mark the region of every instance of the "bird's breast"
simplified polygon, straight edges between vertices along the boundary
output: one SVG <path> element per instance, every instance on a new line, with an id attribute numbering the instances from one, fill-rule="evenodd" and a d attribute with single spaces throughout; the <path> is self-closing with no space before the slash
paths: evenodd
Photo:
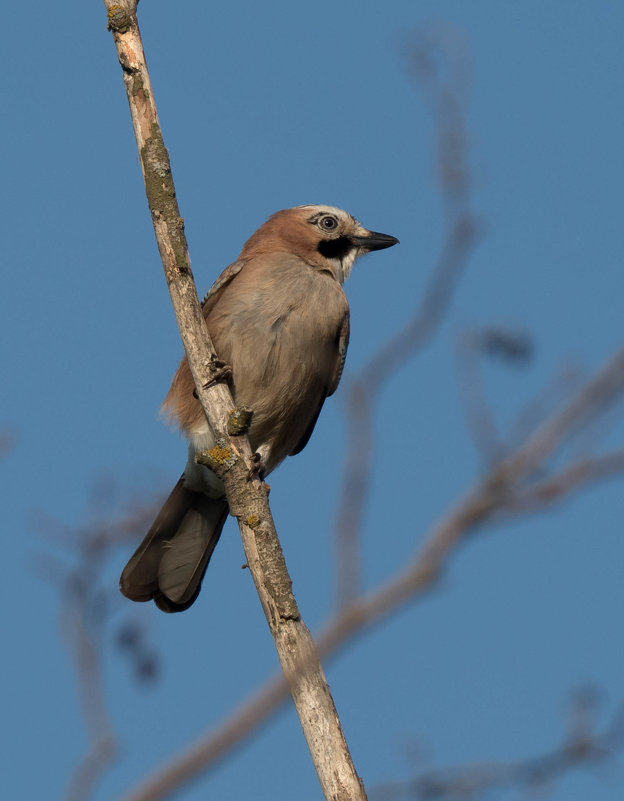
<path id="1" fill-rule="evenodd" d="M 265 275 L 263 281 L 254 280 L 252 273 L 233 282 L 231 291 L 225 292 L 207 321 L 219 357 L 232 365 L 234 394 L 237 403 L 253 408 L 254 414 L 250 435 L 251 447 L 267 446 L 276 464 L 293 450 L 316 415 L 334 373 L 338 354 L 338 335 L 348 307 L 343 290 L 335 278 L 307 267 L 296 271 L 282 270 L 279 275 Z"/>

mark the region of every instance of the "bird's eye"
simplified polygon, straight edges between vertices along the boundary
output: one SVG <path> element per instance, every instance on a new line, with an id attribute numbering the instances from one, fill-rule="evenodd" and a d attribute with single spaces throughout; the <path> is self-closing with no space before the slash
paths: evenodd
<path id="1" fill-rule="evenodd" d="M 323 229 L 327 231 L 335 230 L 338 225 L 336 218 L 329 216 L 323 216 L 319 221 L 319 226 Z"/>

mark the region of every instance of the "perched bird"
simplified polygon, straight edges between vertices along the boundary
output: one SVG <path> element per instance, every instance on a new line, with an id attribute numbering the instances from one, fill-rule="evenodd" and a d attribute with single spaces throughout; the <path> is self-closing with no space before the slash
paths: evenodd
<path id="1" fill-rule="evenodd" d="M 299 453 L 306 446 L 326 398 L 336 390 L 343 368 L 349 337 L 349 307 L 342 286 L 358 256 L 399 243 L 395 237 L 367 230 L 349 214 L 332 206 L 306 205 L 277 212 L 247 240 L 237 261 L 224 270 L 203 301 L 203 313 L 219 359 L 232 368 L 230 385 L 236 404 L 254 410 L 248 437 L 266 475 L 287 456 Z M 205 572 L 229 511 L 222 483 L 211 470 L 195 461 L 195 455 L 214 446 L 214 437 L 197 397 L 187 360 L 183 357 L 163 406 L 164 413 L 176 420 L 189 442 L 189 457 L 185 470 L 149 531 L 121 574 L 121 592 L 134 601 L 154 600 L 159 609 L 169 612 L 184 611 L 197 599 Z"/>

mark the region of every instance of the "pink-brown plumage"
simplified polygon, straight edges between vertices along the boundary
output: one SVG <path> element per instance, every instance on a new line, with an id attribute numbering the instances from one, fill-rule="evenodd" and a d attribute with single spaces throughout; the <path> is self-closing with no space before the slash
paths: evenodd
<path id="1" fill-rule="evenodd" d="M 252 448 L 259 453 L 267 474 L 287 456 L 298 452 L 306 445 L 326 397 L 334 392 L 341 376 L 349 335 L 349 308 L 342 286 L 356 258 L 367 251 L 389 247 L 399 240 L 366 230 L 349 214 L 329 206 L 303 206 L 277 212 L 246 241 L 238 260 L 221 274 L 204 300 L 203 311 L 219 359 L 232 367 L 231 388 L 237 405 L 250 407 L 254 412 L 249 435 Z M 178 424 L 190 442 L 188 467 L 145 538 L 121 575 L 121 591 L 134 600 L 153 598 L 164 611 L 179 611 L 188 607 L 197 596 L 210 555 L 220 535 L 228 507 L 221 483 L 207 468 L 194 462 L 195 453 L 211 446 L 214 441 L 202 409 L 194 394 L 194 383 L 185 357 L 177 370 L 162 410 Z"/>

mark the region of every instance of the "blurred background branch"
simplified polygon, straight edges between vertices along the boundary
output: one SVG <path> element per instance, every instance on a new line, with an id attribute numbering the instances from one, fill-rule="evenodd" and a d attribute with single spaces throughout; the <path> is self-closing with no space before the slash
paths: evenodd
<path id="1" fill-rule="evenodd" d="M 485 762 L 446 768 L 422 770 L 417 777 L 406 781 L 394 782 L 374 788 L 371 794 L 371 801 L 486 801 L 491 798 L 501 798 L 501 793 L 509 790 L 522 791 L 519 797 L 527 799 L 546 797 L 555 784 L 572 771 L 584 769 L 594 771 L 611 763 L 619 756 L 624 746 L 624 705 L 615 709 L 606 725 L 599 729 L 596 719 L 596 691 L 592 688 L 585 688 L 573 694 L 568 724 L 562 742 L 547 753 L 514 762 Z"/>

